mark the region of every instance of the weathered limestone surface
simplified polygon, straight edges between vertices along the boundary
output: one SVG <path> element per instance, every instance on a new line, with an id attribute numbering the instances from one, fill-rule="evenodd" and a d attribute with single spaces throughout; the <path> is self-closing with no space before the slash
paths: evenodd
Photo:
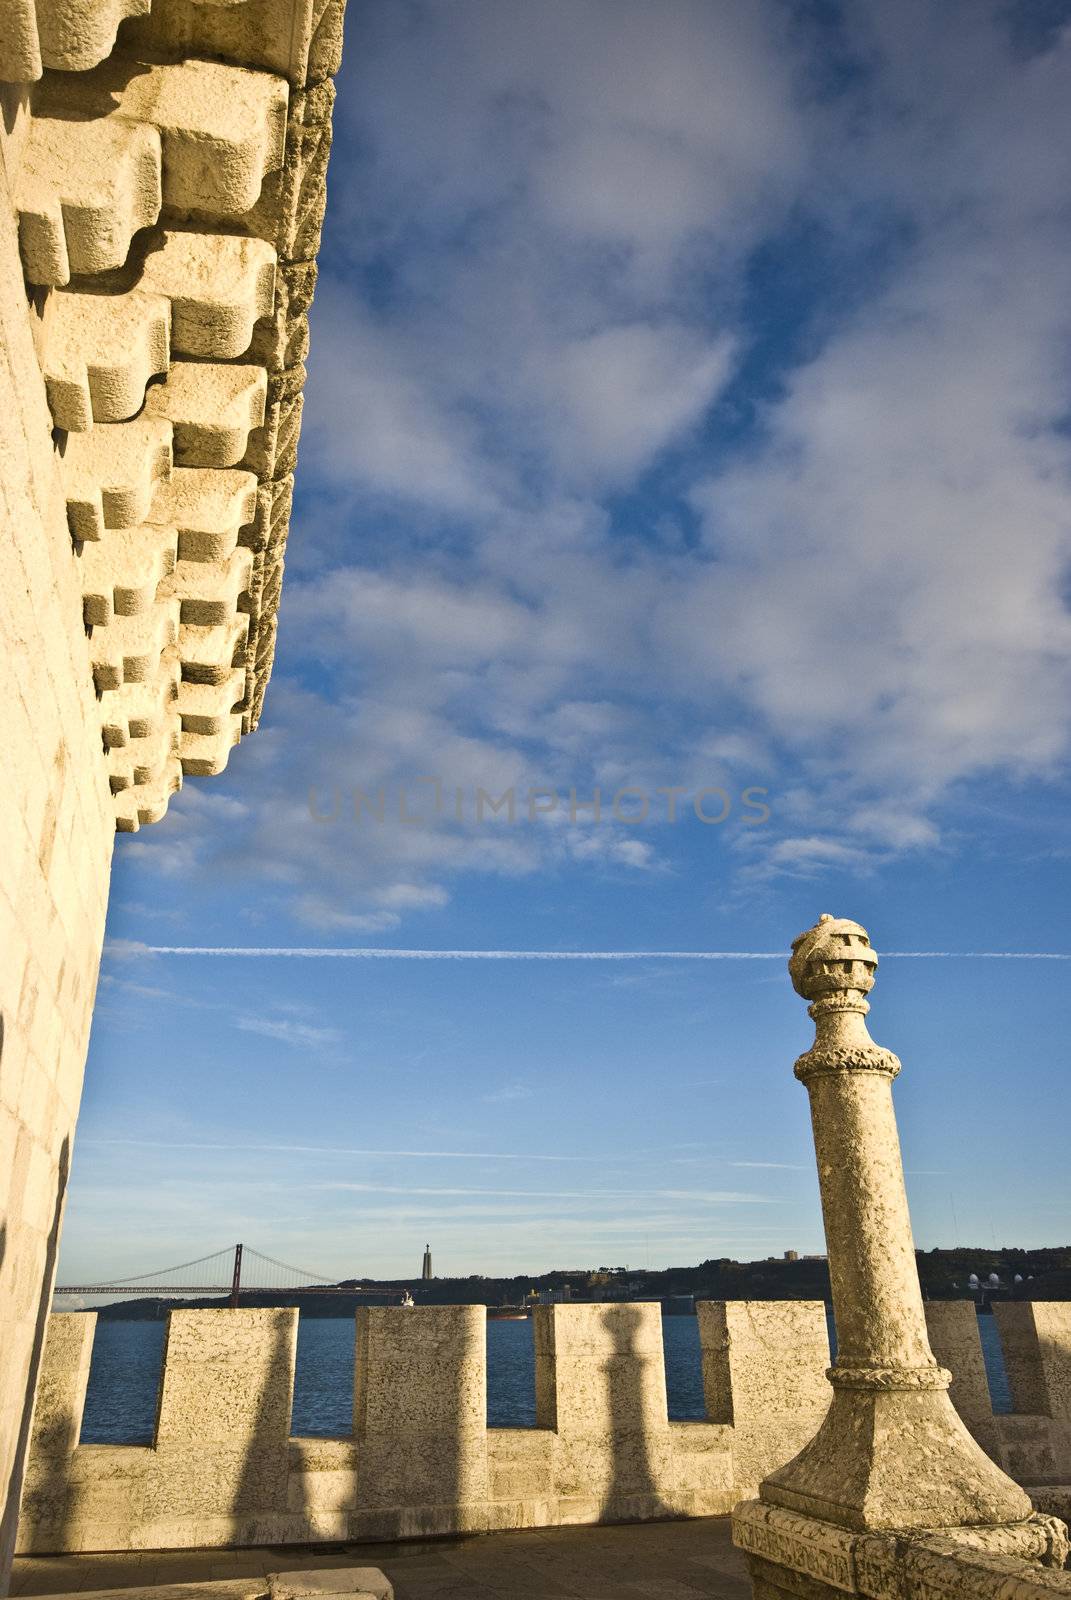
<path id="1" fill-rule="evenodd" d="M 726 1363 L 724 1349 L 704 1349 L 705 1365 L 736 1422 L 668 1422 L 659 1307 L 655 1304 L 540 1307 L 534 1325 L 538 1426 L 513 1429 L 486 1428 L 486 1317 L 481 1307 L 373 1309 L 357 1313 L 354 1429 L 348 1438 L 288 1438 L 296 1313 L 289 1311 L 174 1312 L 170 1319 L 154 1447 L 77 1445 L 93 1318 L 71 1313 L 53 1318 L 20 1531 L 20 1548 L 27 1552 L 309 1542 L 430 1535 L 566 1523 L 725 1513 L 748 1487 L 736 1478 L 736 1447 L 743 1442 L 745 1471 L 754 1474 L 756 1440 L 776 1464 L 796 1446 L 800 1422 L 788 1420 L 780 1453 L 767 1417 L 753 1414 L 777 1372 L 800 1362 L 800 1328 L 815 1359 L 809 1387 L 815 1393 L 829 1352 L 814 1340 L 814 1307 L 764 1306 L 743 1324 L 762 1329 L 762 1346 L 743 1340 Z M 703 1318 L 704 1344 L 727 1321 Z"/>
<path id="2" fill-rule="evenodd" d="M 93 1600 L 315 1600 L 326 1600 L 336 1596 L 351 1600 L 394 1600 L 394 1587 L 379 1568 L 355 1566 L 286 1571 L 255 1577 L 130 1586 L 118 1589 L 97 1589 L 92 1591 Z M 50 1600 L 74 1600 L 75 1592 L 84 1600 L 85 1590 L 53 1595 Z"/>
<path id="3" fill-rule="evenodd" d="M 595 1521 L 602 1506 L 611 1518 L 664 1513 L 672 1504 L 673 1448 L 667 1415 L 660 1310 L 656 1304 L 615 1307 L 540 1307 L 534 1330 L 539 1363 L 536 1388 L 536 1423 L 557 1433 L 556 1473 L 566 1521 Z"/>
<path id="4" fill-rule="evenodd" d="M 697 1307 L 700 1323 L 707 1408 L 712 1420 L 733 1425 L 734 1479 L 741 1496 L 756 1494 L 760 1480 L 790 1455 L 795 1455 L 818 1429 L 829 1407 L 830 1393 L 825 1373 L 830 1355 L 823 1302 L 700 1302 Z"/>
<path id="5" fill-rule="evenodd" d="M 826 917 L 794 943 L 790 971 L 795 989 L 809 1001 L 817 1039 L 794 1067 L 810 1096 L 839 1351 L 830 1373 L 834 1399 L 822 1428 L 796 1459 L 763 1482 L 763 1500 L 855 1529 L 930 1527 L 1017 1521 L 1030 1515 L 1029 1498 L 991 1462 L 966 1429 L 947 1395 L 951 1374 L 937 1365 L 930 1348 L 916 1264 L 890 1087 L 901 1066 L 894 1054 L 875 1045 L 864 1023 L 878 959 L 864 930 L 855 923 Z"/>
<path id="6" fill-rule="evenodd" d="M 322 82 L 337 73 L 341 59 L 344 0 L 247 0 L 229 5 L 200 0 L 168 0 L 168 5 L 155 5 L 150 15 L 126 28 L 131 41 L 179 56 L 205 55 L 283 75 L 296 87 Z"/>
<path id="7" fill-rule="evenodd" d="M 1043 1416 L 1071 1424 L 1071 1304 L 1028 1301 L 996 1305 L 995 1310 L 1015 1411 Z"/>
<path id="8" fill-rule="evenodd" d="M 105 58 L 113 46 L 118 28 L 123 19 L 148 13 L 152 0 L 75 0 L 6 0 L 3 16 L 4 26 L 0 31 L 0 80 L 21 84 L 39 78 L 44 66 L 71 72 L 86 70 Z"/>
<path id="9" fill-rule="evenodd" d="M 816 1026 L 815 1045 L 796 1061 L 795 1074 L 809 1090 L 839 1350 L 829 1374 L 834 1398 L 819 1432 L 792 1461 L 762 1480 L 758 1500 L 746 1501 L 733 1512 L 734 1540 L 747 1551 L 756 1600 L 789 1595 L 820 1597 L 847 1593 L 877 1596 L 1026 1595 L 1046 1586 L 1040 1567 L 1060 1568 L 1069 1550 L 1065 1524 L 1035 1511 L 1027 1494 L 999 1469 L 973 1438 L 948 1397 L 953 1374 L 938 1365 L 931 1349 L 916 1267 L 891 1090 L 900 1062 L 870 1039 L 865 1020 L 878 961 L 865 930 L 856 923 L 826 916 L 794 941 L 788 971 Z M 934 1317 L 944 1345 L 972 1356 L 961 1320 Z M 965 1410 L 982 1410 L 977 1378 L 967 1366 L 961 1397 Z M 1058 1592 L 1071 1592 L 1071 1578 L 1060 1578 Z"/>
<path id="10" fill-rule="evenodd" d="M 213 468 L 237 466 L 246 454 L 251 433 L 263 426 L 268 384 L 266 370 L 260 365 L 178 361 L 171 364 L 166 381 L 148 389 L 144 411 L 144 417 L 170 421 L 175 464 L 183 466 Z M 266 467 L 267 457 L 262 455 L 257 464 Z"/>
<path id="11" fill-rule="evenodd" d="M 298 1317 L 295 1309 L 252 1310 L 229 1309 L 223 1313 L 215 1311 L 188 1311 L 169 1319 L 156 1430 L 156 1448 L 170 1449 L 208 1442 L 229 1450 L 236 1441 L 283 1445 L 289 1439 L 291 1403 Z M 220 1314 L 226 1317 L 225 1336 L 219 1337 Z"/>
<path id="12" fill-rule="evenodd" d="M 345 1596 L 360 1600 L 393 1600 L 394 1588 L 379 1568 L 352 1566 L 335 1568 L 313 1568 L 303 1571 L 288 1570 L 267 1575 L 271 1600 L 324 1600 L 331 1596 Z"/>
<path id="13" fill-rule="evenodd" d="M 995 1309 L 1015 1413 L 996 1419 L 1002 1465 L 1015 1477 L 1049 1493 L 1031 1492 L 1036 1504 L 1071 1515 L 1071 1308 L 1063 1303 L 1027 1302 L 1001 1304 Z"/>
<path id="14" fill-rule="evenodd" d="M 222 771 L 233 745 L 256 726 L 272 664 L 302 404 L 308 320 L 326 192 L 333 91 L 341 44 L 342 0 L 170 0 L 150 7 L 149 0 L 16 0 L 16 19 L 0 70 L 33 89 L 20 91 L 11 139 L 11 203 L 18 220 L 22 270 L 38 309 L 36 343 L 62 457 L 73 537 L 99 545 L 85 565 L 85 620 L 96 632 L 115 631 L 92 651 L 117 828 L 130 831 L 161 816 L 184 775 Z M 174 574 L 153 553 L 163 513 L 152 492 L 166 485 L 173 466 L 215 474 L 245 468 L 260 490 L 234 540 L 253 553 L 249 562 L 201 549 L 190 558 L 225 568 L 189 576 L 176 634 Z M 133 565 L 145 580 L 157 570 L 154 617 L 140 586 L 128 612 L 117 599 Z M 207 714 L 198 695 L 188 724 L 173 686 L 176 650 L 180 683 L 217 690 Z M 110 699 L 151 681 L 154 693 L 137 692 L 135 717 Z M 117 729 L 139 744 L 116 756 Z M 229 707 L 219 704 L 224 685 L 237 691 Z M 202 482 L 208 503 L 219 496 Z"/>
<path id="15" fill-rule="evenodd" d="M 18 178 L 17 204 L 22 257 L 27 280 L 35 285 L 65 285 L 71 276 L 110 271 L 124 265 L 136 232 L 155 223 L 162 207 L 160 132 L 151 126 L 101 120 L 94 122 L 37 116 L 33 119 Z"/>
<path id="16" fill-rule="evenodd" d="M 845 1595 L 864 1596 L 871 1600 L 1047 1600 L 1056 1595 L 1071 1595 L 1071 1573 L 1060 1570 L 1069 1550 L 1063 1523 L 1040 1515 L 1029 1522 L 984 1530 L 947 1530 L 939 1533 L 855 1531 L 752 1499 L 738 1506 L 733 1512 L 733 1540 L 747 1555 L 755 1600 L 842 1600 Z"/>
<path id="17" fill-rule="evenodd" d="M 372 1310 L 357 1318 L 354 1431 L 341 1438 L 289 1438 L 295 1316 L 293 1311 L 179 1311 L 170 1318 L 155 1447 L 77 1445 L 95 1317 L 71 1313 L 51 1318 L 19 1542 L 25 1552 L 327 1541 L 723 1513 L 754 1492 L 756 1481 L 794 1453 L 830 1403 L 823 1308 L 801 1303 L 700 1302 L 698 1310 L 707 1422 L 674 1423 L 667 1420 L 659 1311 L 655 1304 L 539 1307 L 534 1327 L 538 1424 L 531 1428 L 485 1428 L 485 1322 L 481 1307 Z M 1059 1513 L 1071 1491 L 1071 1458 L 1061 1457 L 1066 1477 L 1026 1478 L 1037 1510 Z M 983 1526 L 970 1534 L 978 1546 L 1004 1556 L 1049 1534 L 1029 1520 L 1006 1538 Z M 953 1305 L 953 1368 L 965 1352 L 967 1376 L 976 1382 L 965 1304 Z M 1017 1424 L 1034 1430 L 1045 1418 L 991 1416 L 998 1453 Z"/>
<path id="18" fill-rule="evenodd" d="M 73 1454 L 78 1445 L 96 1325 L 96 1312 L 79 1315 L 62 1315 L 50 1319 L 47 1344 L 48 1354 L 41 1371 L 36 1400 L 32 1439 L 33 1454 L 40 1460 L 60 1461 Z"/>
<path id="19" fill-rule="evenodd" d="M 171 347 L 175 354 L 219 360 L 239 358 L 249 345 L 256 322 L 270 314 L 274 301 L 276 253 L 266 241 L 227 234 L 179 230 L 160 230 L 153 248 L 147 253 L 138 282 L 139 292 L 160 293 L 169 301 Z"/>
<path id="20" fill-rule="evenodd" d="M 485 1315 L 481 1307 L 428 1308 L 415 1317 L 377 1308 L 357 1311 L 354 1433 L 357 1449 L 357 1534 L 365 1538 L 404 1536 L 429 1532 L 469 1532 L 481 1526 L 487 1496 Z"/>
<path id="21" fill-rule="evenodd" d="M 184 775 L 220 772 L 237 740 L 256 725 L 271 667 L 301 410 L 300 394 L 330 141 L 331 85 L 341 42 L 342 0 L 180 0 L 0 0 L 0 723 L 4 730 L 5 781 L 0 790 L 4 867 L 0 889 L 0 1351 L 0 1593 L 10 1560 L 98 968 L 114 834 L 160 818 Z"/>
<path id="22" fill-rule="evenodd" d="M 88 119 L 122 127 L 143 126 L 157 129 L 161 148 L 162 202 L 173 210 L 229 220 L 242 218 L 258 201 L 266 175 L 283 165 L 288 94 L 286 83 L 274 75 L 197 59 L 162 65 L 119 53 L 93 71 L 74 76 L 53 74 L 45 79 L 39 99 L 42 111 L 52 118 Z"/>
<path id="23" fill-rule="evenodd" d="M 152 1584 L 135 1587 L 128 1586 L 117 1589 L 93 1589 L 93 1600 L 268 1600 L 268 1589 L 262 1577 L 179 1583 Z M 69 1591 L 64 1594 L 51 1596 L 49 1600 L 74 1600 L 75 1595 L 84 1600 L 86 1591 Z"/>
<path id="24" fill-rule="evenodd" d="M 32 1387 L 44 1338 L 102 939 L 114 822 L 83 620 L 80 568 L 68 530 L 65 497 L 20 265 L 14 198 L 17 170 L 28 124 L 24 97 L 0 87 L 4 115 L 0 125 L 0 629 L 0 719 L 4 740 L 0 817 L 4 867 L 0 883 L 0 1351 L 0 1590 L 4 1585 L 15 1534 L 22 1466 L 32 1418 Z"/>
<path id="25" fill-rule="evenodd" d="M 100 422 L 122 422 L 140 412 L 148 380 L 167 371 L 170 352 L 171 308 L 166 296 L 135 291 L 109 296 L 66 289 L 57 293 L 48 305 L 44 327 L 45 348 L 43 365 L 49 404 L 55 426 L 66 431 L 87 431 Z"/>
<path id="26" fill-rule="evenodd" d="M 996 1420 L 994 1416 L 978 1326 L 978 1317 L 972 1301 L 928 1302 L 925 1307 L 927 1330 L 932 1350 L 939 1365 L 952 1373 L 949 1396 L 958 1414 L 976 1441 L 992 1459 L 1003 1465 Z M 1033 1482 L 1012 1471 L 1011 1475 L 1021 1482 Z"/>
<path id="27" fill-rule="evenodd" d="M 102 540 L 106 528 L 136 528 L 148 517 L 156 484 L 170 480 L 173 458 L 173 430 L 168 421 L 148 411 L 135 421 L 95 426 L 91 432 L 69 435 L 59 462 L 67 503 L 67 516 L 72 538 L 80 542 Z"/>

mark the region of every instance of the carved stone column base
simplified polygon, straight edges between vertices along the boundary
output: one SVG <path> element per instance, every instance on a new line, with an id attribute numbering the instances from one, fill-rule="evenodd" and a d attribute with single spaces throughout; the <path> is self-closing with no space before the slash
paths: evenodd
<path id="1" fill-rule="evenodd" d="M 732 1515 L 733 1541 L 747 1556 L 755 1600 L 842 1600 L 846 1594 L 873 1600 L 902 1600 L 909 1595 L 924 1595 L 930 1600 L 1027 1600 L 1052 1600 L 1053 1593 L 1071 1593 L 1071 1578 L 1055 1576 L 1068 1554 L 1067 1529 L 1057 1518 L 1033 1514 L 1020 1522 L 983 1528 L 949 1528 L 927 1533 L 857 1532 L 754 1500 L 738 1504 Z"/>
<path id="2" fill-rule="evenodd" d="M 818 1433 L 795 1458 L 761 1483 L 761 1501 L 853 1530 L 908 1529 L 1017 1523 L 1033 1514 L 1029 1496 L 992 1462 L 969 1434 L 944 1391 L 930 1387 L 882 1389 L 835 1388 L 832 1404 Z"/>

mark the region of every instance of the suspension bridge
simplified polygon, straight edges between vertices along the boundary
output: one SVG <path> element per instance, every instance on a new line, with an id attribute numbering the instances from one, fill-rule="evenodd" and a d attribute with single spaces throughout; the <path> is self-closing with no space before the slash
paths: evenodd
<path id="1" fill-rule="evenodd" d="M 167 1268 L 91 1284 L 58 1285 L 53 1292 L 56 1296 L 145 1295 L 157 1297 L 204 1295 L 228 1296 L 230 1306 L 238 1306 L 242 1292 L 330 1295 L 352 1295 L 361 1293 L 361 1287 L 353 1279 L 345 1287 L 325 1274 L 286 1264 L 243 1244 L 239 1243 L 208 1255 Z"/>

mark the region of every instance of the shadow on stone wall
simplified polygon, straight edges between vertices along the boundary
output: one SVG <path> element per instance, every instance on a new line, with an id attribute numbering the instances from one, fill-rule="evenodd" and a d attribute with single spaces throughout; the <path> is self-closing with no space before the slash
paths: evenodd
<path id="1" fill-rule="evenodd" d="M 356 1320 L 353 1428 L 350 1436 L 290 1438 L 297 1317 L 295 1309 L 176 1311 L 170 1320 L 153 1446 L 78 1445 L 77 1435 L 95 1319 L 92 1313 L 56 1315 L 46 1343 L 20 1534 L 24 1552 L 338 1542 L 461 1534 L 491 1529 L 723 1514 L 812 1437 L 829 1403 L 825 1320 L 821 1305 L 740 1302 L 700 1305 L 707 1421 L 668 1422 L 660 1308 L 652 1302 L 538 1307 L 535 1316 L 537 1427 L 486 1429 L 486 1332 L 483 1307 L 363 1308 Z M 1008 1418 L 1008 1425 L 1043 1425 L 1045 1418 Z"/>
<path id="2" fill-rule="evenodd" d="M 63 1211 L 70 1166 L 70 1135 L 65 1135 L 59 1152 L 53 1213 L 46 1244 L 44 1268 L 39 1280 L 41 1285 L 35 1322 L 28 1382 L 20 1417 L 15 1456 L 16 1467 L 9 1484 L 0 1524 L 0 1592 L 5 1592 L 14 1551 L 33 1415 L 34 1397 L 48 1327 Z M 5 1226 L 0 1253 L 0 1265 L 7 1250 L 7 1235 Z"/>
<path id="3" fill-rule="evenodd" d="M 208 1542 L 251 1543 L 262 1537 L 277 1538 L 286 1534 L 289 1443 L 297 1321 L 297 1310 L 212 1309 L 175 1312 L 169 1317 L 154 1448 L 147 1472 L 143 1457 L 137 1458 L 145 1500 L 141 1520 L 149 1542 L 161 1548 L 186 1544 L 201 1530 Z"/>
<path id="4" fill-rule="evenodd" d="M 663 1362 L 652 1360 L 652 1352 L 643 1348 L 642 1334 L 651 1332 L 639 1307 L 608 1304 L 599 1319 L 613 1345 L 605 1363 L 605 1417 L 599 1431 L 609 1456 L 609 1481 L 602 1497 L 599 1520 L 614 1521 L 676 1516 L 677 1509 L 666 1496 L 672 1485 L 672 1443 L 669 1431 Z"/>
<path id="5" fill-rule="evenodd" d="M 289 1472 L 291 1403 L 297 1311 L 175 1311 L 168 1320 L 153 1445 L 78 1445 L 96 1319 L 92 1313 L 67 1313 L 52 1318 L 40 1385 L 21 1527 L 23 1549 L 39 1551 L 135 1549 L 304 1541 L 304 1479 Z"/>
<path id="6" fill-rule="evenodd" d="M 303 1475 L 289 1473 L 289 1442 L 291 1426 L 297 1319 L 296 1314 L 292 1325 L 278 1317 L 273 1320 L 260 1394 L 247 1422 L 242 1462 L 235 1476 L 230 1507 L 235 1541 L 247 1545 L 269 1540 L 287 1532 L 289 1519 L 303 1517 L 307 1512 Z"/>

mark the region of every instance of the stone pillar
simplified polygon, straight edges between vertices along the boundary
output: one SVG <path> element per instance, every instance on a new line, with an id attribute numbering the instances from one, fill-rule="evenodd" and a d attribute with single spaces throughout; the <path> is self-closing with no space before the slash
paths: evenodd
<path id="1" fill-rule="evenodd" d="M 357 1462 L 357 1487 L 353 1531 L 354 1538 L 399 1538 L 481 1531 L 486 1523 L 487 1480 L 486 1377 L 486 1312 L 483 1306 L 440 1306 L 415 1308 L 360 1308 L 356 1314 L 356 1354 L 354 1420 Z"/>
<path id="2" fill-rule="evenodd" d="M 816 1028 L 815 1044 L 797 1062 L 794 1070 L 809 1092 L 838 1341 L 838 1356 L 829 1373 L 834 1398 L 822 1429 L 798 1457 L 763 1482 L 761 1500 L 853 1529 L 919 1528 L 1016 1522 L 1031 1515 L 1026 1494 L 1000 1471 L 971 1437 L 949 1400 L 950 1373 L 937 1365 L 931 1351 L 917 1272 L 891 1089 L 900 1061 L 871 1040 L 865 1021 L 878 960 L 864 929 L 853 922 L 825 917 L 795 941 L 789 968 L 794 987 L 807 1000 Z"/>

